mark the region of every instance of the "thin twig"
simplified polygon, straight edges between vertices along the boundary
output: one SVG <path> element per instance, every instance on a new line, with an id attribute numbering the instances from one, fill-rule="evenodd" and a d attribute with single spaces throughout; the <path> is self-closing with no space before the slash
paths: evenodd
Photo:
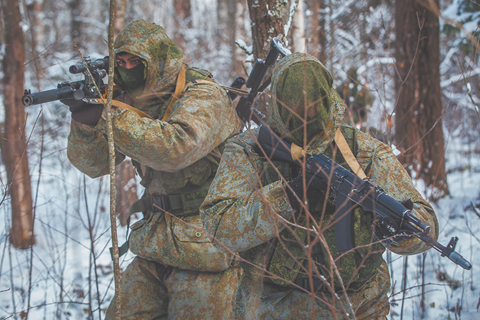
<path id="1" fill-rule="evenodd" d="M 112 250 L 113 264 L 115 283 L 115 311 L 116 319 L 120 319 L 121 313 L 121 300 L 122 300 L 120 267 L 119 264 L 119 254 L 117 233 L 116 220 L 116 191 L 115 154 L 114 138 L 113 134 L 112 113 L 113 85 L 114 73 L 114 36 L 115 14 L 115 0 L 110 0 L 108 39 L 109 55 L 108 83 L 107 94 L 107 102 L 105 106 L 106 111 L 107 133 L 109 156 L 110 186 L 110 214 L 112 241 Z"/>

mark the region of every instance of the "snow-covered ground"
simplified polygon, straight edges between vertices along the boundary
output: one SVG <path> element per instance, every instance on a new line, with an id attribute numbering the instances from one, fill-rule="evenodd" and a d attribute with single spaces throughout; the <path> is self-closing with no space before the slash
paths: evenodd
<path id="1" fill-rule="evenodd" d="M 40 166 L 41 120 L 34 129 L 30 143 L 30 158 L 33 190 L 36 197 L 36 218 L 35 223 L 36 245 L 30 250 L 17 250 L 8 245 L 8 229 L 10 225 L 10 209 L 8 200 L 0 208 L 5 217 L 0 223 L 0 319 L 13 315 L 19 319 L 30 304 L 29 319 L 35 319 L 88 319 L 88 310 L 94 310 L 92 319 L 102 319 L 113 294 L 113 275 L 108 247 L 110 246 L 108 177 L 101 179 L 90 179 L 71 166 L 66 156 L 66 140 L 69 125 L 60 125 L 56 133 L 45 135 L 43 158 Z M 471 271 L 464 270 L 431 249 L 424 255 L 403 257 L 393 254 L 385 254 L 385 258 L 391 262 L 393 292 L 391 298 L 392 307 L 389 319 L 421 319 L 452 319 L 479 320 L 480 285 L 475 275 L 480 262 L 480 216 L 470 207 L 479 203 L 480 159 L 475 151 L 467 146 L 450 142 L 447 149 L 447 169 L 456 169 L 447 176 L 451 194 L 434 205 L 440 225 L 440 243 L 446 246 L 452 236 L 459 237 L 457 251 L 473 264 Z M 131 253 L 122 258 L 122 268 L 126 267 L 133 257 Z M 121 226 L 119 230 L 120 243 L 124 242 L 126 229 Z M 418 190 L 425 191 L 421 182 L 417 181 Z M 31 117 L 38 113 L 39 109 L 31 109 Z"/>
<path id="2" fill-rule="evenodd" d="M 24 319 L 27 311 L 29 319 L 90 319 L 88 310 L 93 310 L 91 319 L 103 319 L 105 310 L 113 296 L 113 280 L 112 263 L 108 249 L 111 243 L 109 212 L 109 178 L 90 179 L 71 166 L 66 155 L 69 114 L 66 108 L 58 105 L 44 105 L 43 112 L 48 120 L 49 133 L 41 135 L 42 121 L 32 128 L 41 107 L 29 108 L 29 123 L 26 136 L 31 135 L 29 146 L 30 171 L 32 176 L 32 188 L 36 207 L 35 231 L 36 243 L 31 250 L 17 250 L 9 245 L 8 238 L 11 216 L 9 199 L 0 205 L 4 218 L 0 222 L 0 319 Z M 390 262 L 392 287 L 390 319 L 480 319 L 480 286 L 475 275 L 480 263 L 480 208 L 475 212 L 471 205 L 480 205 L 480 147 L 454 138 L 448 140 L 446 165 L 449 172 L 447 179 L 451 195 L 434 204 L 440 227 L 440 244 L 447 245 L 453 235 L 459 238 L 456 250 L 474 266 L 470 271 L 464 270 L 431 249 L 425 254 L 405 257 L 386 252 L 385 259 Z M 473 108 L 467 95 L 463 93 L 449 93 L 450 88 L 464 74 L 445 76 L 450 63 L 457 59 L 453 54 L 461 49 L 452 46 L 446 55 L 442 67 L 442 88 L 446 97 L 462 107 Z M 392 82 L 371 83 L 372 94 L 376 94 L 377 109 L 373 108 L 370 121 L 378 125 L 385 110 L 391 110 L 393 106 Z M 62 66 L 58 65 L 46 70 L 46 77 L 52 81 L 44 86 L 52 87 L 59 81 L 78 80 L 66 72 L 71 55 L 56 53 L 56 61 L 63 61 Z M 370 60 L 357 70 L 360 75 L 363 71 L 372 82 L 377 76 L 374 65 L 391 65 L 393 59 L 378 48 L 369 52 Z M 464 27 L 469 31 L 476 31 L 480 13 L 463 13 L 457 16 L 459 1 L 454 0 L 449 8 L 443 12 L 445 18 L 461 20 L 471 18 L 471 22 Z M 121 259 L 123 270 L 129 263 L 134 255 L 129 253 Z M 126 227 L 119 227 L 119 244 L 125 241 Z M 429 192 L 420 181 L 415 181 L 418 189 L 428 197 Z M 385 13 L 379 12 L 370 18 L 381 22 Z M 1 165 L 0 182 L 5 183 L 7 174 Z M 198 6 L 194 11 L 204 13 L 204 2 L 196 2 Z M 207 25 L 211 22 L 200 14 L 194 17 Z M 186 37 L 192 45 L 196 34 L 187 32 Z M 339 75 L 345 66 L 340 63 L 333 66 Z M 151 20 L 164 11 L 156 10 L 153 17 L 142 17 Z M 3 108 L 0 108 L 0 120 L 3 120 Z M 45 150 L 41 154 L 42 138 Z M 218 64 L 213 58 L 209 63 Z M 163 25 L 174 25 L 164 21 Z M 99 53 L 91 57 L 102 57 Z M 205 28 L 198 27 L 203 33 Z M 475 69 L 472 74 L 480 73 Z"/>

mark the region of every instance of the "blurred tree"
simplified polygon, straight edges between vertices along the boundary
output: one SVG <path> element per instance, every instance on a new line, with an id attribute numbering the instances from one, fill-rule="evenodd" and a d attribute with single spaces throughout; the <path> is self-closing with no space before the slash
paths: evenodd
<path id="1" fill-rule="evenodd" d="M 5 117 L 4 134 L 1 143 L 2 158 L 7 172 L 8 185 L 6 191 L 10 196 L 12 212 L 12 227 L 10 231 L 10 240 L 14 247 L 24 249 L 36 243 L 33 231 L 33 216 L 31 186 L 25 132 L 25 114 L 24 109 L 20 102 L 23 94 L 25 53 L 23 29 L 20 24 L 22 19 L 19 7 L 19 0 L 2 0 L 3 24 L 5 52 L 3 59 L 3 76 Z"/>
<path id="2" fill-rule="evenodd" d="M 80 0 L 70 0 L 67 2 L 70 9 L 71 18 L 70 23 L 71 23 L 70 28 L 70 32 L 71 42 L 76 41 L 79 49 L 83 49 L 84 47 L 82 41 L 79 41 L 80 38 L 82 34 L 81 10 L 82 1 Z M 72 47 L 73 45 L 69 46 Z"/>
<path id="3" fill-rule="evenodd" d="M 245 53 L 244 49 L 237 46 L 235 41 L 238 39 L 243 39 L 247 43 L 250 41 L 246 40 L 251 38 L 251 34 L 249 28 L 245 26 L 245 22 L 249 20 L 247 7 L 247 3 L 243 1 L 229 0 L 235 4 L 234 14 L 235 14 L 234 18 L 236 22 L 235 25 L 235 34 L 232 40 L 235 43 L 231 44 L 235 47 L 233 56 L 234 62 L 234 67 L 235 75 L 246 77 L 245 66 Z"/>
<path id="4" fill-rule="evenodd" d="M 175 31 L 173 36 L 173 40 L 181 50 L 181 51 L 185 53 L 185 33 L 187 30 L 192 28 L 191 5 L 191 0 L 174 0 L 175 15 Z"/>
<path id="5" fill-rule="evenodd" d="M 365 132 L 367 128 L 367 119 L 369 110 L 373 103 L 374 98 L 367 88 L 359 83 L 357 72 L 357 68 L 351 67 L 348 71 L 348 80 L 344 82 L 339 86 L 336 89 L 342 99 L 344 100 L 346 108 L 345 118 L 345 122 Z"/>
<path id="6" fill-rule="evenodd" d="M 126 8 L 127 6 L 127 0 L 116 0 L 114 4 L 115 4 L 115 19 L 114 32 L 114 36 L 115 38 L 124 27 L 125 25 Z"/>
<path id="7" fill-rule="evenodd" d="M 236 60 L 235 52 L 236 50 L 236 42 L 235 44 L 237 30 L 236 7 L 236 0 L 217 0 L 217 25 L 215 29 L 216 43 L 216 49 L 217 61 L 221 62 L 223 57 L 225 64 L 225 70 L 215 70 L 215 77 L 225 78 L 227 82 L 226 84 L 230 84 L 236 76 L 235 70 Z"/>
<path id="8" fill-rule="evenodd" d="M 306 52 L 305 24 L 304 11 L 304 0 L 299 0 L 293 18 L 292 23 L 291 42 L 292 52 Z"/>
<path id="9" fill-rule="evenodd" d="M 439 34 L 439 18 L 429 9 L 428 0 L 396 0 L 395 5 L 395 29 L 396 33 L 395 50 L 396 65 L 398 74 L 395 78 L 395 85 L 398 98 L 395 110 L 395 138 L 398 148 L 403 152 L 400 159 L 407 169 L 416 173 L 416 177 L 424 180 L 427 187 L 432 187 L 432 199 L 436 199 L 449 194 L 445 169 L 445 151 L 442 122 L 443 112 L 439 67 L 440 61 Z M 438 7 L 438 0 L 434 1 Z"/>
<path id="10" fill-rule="evenodd" d="M 34 83 L 40 92 L 42 89 L 42 81 L 44 77 L 44 68 L 42 68 L 42 55 L 40 54 L 44 49 L 44 31 L 45 33 L 44 23 L 43 0 L 35 0 L 27 5 L 27 12 L 29 20 L 30 32 L 30 37 L 31 45 L 26 47 L 31 49 L 26 49 L 31 52 L 29 56 L 27 53 L 27 60 L 32 60 L 35 68 L 35 76 Z"/>
<path id="11" fill-rule="evenodd" d="M 306 0 L 306 6 L 309 14 L 307 16 L 307 26 L 306 30 L 307 36 L 307 53 L 312 55 L 319 59 L 322 63 L 326 64 L 326 53 L 327 43 L 325 23 L 324 12 L 325 12 L 326 4 L 325 5 L 326 0 Z"/>

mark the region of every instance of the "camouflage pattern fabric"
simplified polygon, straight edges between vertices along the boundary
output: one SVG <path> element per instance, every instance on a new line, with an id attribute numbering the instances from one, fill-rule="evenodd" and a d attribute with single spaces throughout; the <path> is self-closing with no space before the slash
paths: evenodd
<path id="1" fill-rule="evenodd" d="M 233 266 L 222 272 L 200 272 L 173 268 L 136 257 L 122 275 L 122 288 L 130 288 L 127 292 L 122 293 L 122 306 L 120 319 L 125 320 L 176 319 L 231 319 L 233 312 L 234 298 L 242 272 L 240 266 Z M 115 300 L 112 300 L 106 315 L 106 319 L 115 319 Z"/>
<path id="2" fill-rule="evenodd" d="M 245 273 L 237 295 L 234 319 L 301 319 L 312 318 L 314 313 L 317 319 L 335 319 L 344 317 L 350 312 L 350 303 L 358 319 L 377 318 L 383 319 L 389 310 L 387 294 L 390 287 L 388 269 L 381 256 L 384 249 L 373 236 L 371 215 L 355 210 L 355 242 L 362 245 L 352 252 L 340 256 L 336 254 L 333 216 L 336 204 L 329 201 L 321 201 L 320 208 L 309 208 L 310 214 L 304 216 L 306 222 L 294 215 L 285 192 L 287 177 L 277 177 L 276 181 L 265 183 L 269 161 L 257 153 L 255 148 L 258 129 L 253 129 L 232 138 L 227 142 L 219 169 L 201 209 L 200 214 L 206 230 L 214 235 L 221 249 L 240 253 Z M 333 89 L 331 75 L 317 59 L 305 54 L 292 54 L 279 61 L 272 76 L 273 100 L 269 107 L 269 125 L 279 136 L 302 146 L 310 154 L 323 152 L 341 163 L 333 139 L 335 130 L 341 125 L 344 106 Z M 431 226 L 431 237 L 438 238 L 438 224 L 434 211 L 414 187 L 410 178 L 388 146 L 366 134 L 349 127 L 341 127 L 346 136 L 360 165 L 370 179 L 399 201 L 411 200 L 414 204 L 413 214 Z M 400 254 L 416 254 L 430 248 L 414 236 L 384 245 L 394 252 Z M 309 273 L 318 279 L 324 279 L 323 287 L 316 292 L 314 307 L 311 293 L 294 284 L 293 280 L 308 277 Z M 322 236 L 327 247 L 322 246 L 324 263 L 309 260 L 312 248 Z M 314 94 L 302 75 L 301 70 L 307 70 L 317 77 L 313 84 L 321 87 L 318 94 Z M 349 302 L 345 299 L 344 292 L 332 270 L 333 261 L 337 267 L 348 295 Z M 288 82 L 301 83 L 307 86 L 308 90 L 297 90 L 286 93 Z M 308 120 L 307 128 L 298 130 L 292 126 L 294 117 Z M 303 243 L 297 228 L 314 228 L 320 232 L 311 231 Z M 288 269 L 297 271 L 291 279 L 282 278 Z M 314 106 L 306 111 L 293 104 L 302 99 L 303 107 Z M 309 262 L 317 268 L 309 272 Z M 290 74 L 294 79 L 287 79 Z M 275 257 L 280 252 L 281 258 Z"/>
<path id="3" fill-rule="evenodd" d="M 150 115 L 154 119 L 142 118 L 130 110 L 114 110 L 112 119 L 117 165 L 128 156 L 138 164 L 143 184 L 148 195 L 205 195 L 202 191 L 214 177 L 220 156 L 218 149 L 226 139 L 240 131 L 240 123 L 230 100 L 225 91 L 215 83 L 187 84 L 179 99 L 174 103 L 172 112 L 166 121 L 161 121 L 172 95 L 179 70 L 183 64 L 181 52 L 167 36 L 161 27 L 143 20 L 138 20 L 128 25 L 117 37 L 115 43 L 115 53 L 125 52 L 140 56 L 145 66 L 145 86 L 143 92 L 135 98 L 130 97 L 135 107 Z M 169 314 L 188 305 L 183 294 L 172 292 L 170 288 L 183 286 L 190 289 L 192 305 L 187 308 L 184 319 L 192 319 L 212 308 L 216 310 L 214 318 L 221 319 L 228 318 L 232 308 L 231 303 L 236 291 L 240 269 L 203 273 L 198 271 L 217 271 L 227 269 L 232 261 L 231 255 L 220 251 L 213 246 L 201 224 L 197 207 L 170 213 L 156 212 L 145 212 L 146 218 L 140 221 L 132 232 L 130 245 L 143 259 L 138 258 L 127 268 L 122 281 L 122 290 L 125 298 L 122 307 L 129 310 L 124 319 L 146 319 L 161 318 Z M 103 117 L 95 127 L 80 124 L 72 121 L 68 142 L 67 154 L 72 164 L 92 178 L 108 174 L 107 124 Z M 187 68 L 187 82 L 209 74 L 196 69 Z M 173 269 L 172 274 L 168 279 L 155 274 L 167 265 Z M 114 80 L 122 88 L 123 84 L 117 71 Z M 186 276 L 172 276 L 184 272 Z M 191 272 L 179 269 L 196 270 Z"/>

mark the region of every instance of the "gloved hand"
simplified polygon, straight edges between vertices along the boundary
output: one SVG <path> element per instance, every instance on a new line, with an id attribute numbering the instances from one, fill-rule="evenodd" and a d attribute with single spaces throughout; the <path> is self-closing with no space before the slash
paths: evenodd
<path id="1" fill-rule="evenodd" d="M 381 217 L 377 217 L 374 223 L 374 233 L 375 237 L 383 243 L 389 245 L 408 238 L 413 236 L 408 232 L 402 231 L 400 227 L 395 222 L 388 218 L 379 219 Z M 406 207 L 407 209 L 412 210 L 414 209 L 414 203 L 409 199 L 402 202 L 402 205 Z"/>
<path id="2" fill-rule="evenodd" d="M 62 99 L 61 102 L 68 106 L 72 114 L 72 119 L 77 122 L 87 125 L 91 126 L 95 126 L 98 122 L 101 116 L 103 109 L 103 104 L 87 104 L 83 100 L 67 99 Z"/>
<path id="3" fill-rule="evenodd" d="M 306 185 L 306 199 L 307 199 L 309 208 L 312 209 L 317 205 L 324 196 L 322 192 L 326 190 L 327 184 L 322 181 L 319 176 L 320 174 L 318 171 L 315 176 L 314 174 L 316 166 L 316 162 L 312 159 L 307 159 L 306 164 L 305 183 L 303 179 L 303 174 L 299 175 L 290 181 L 289 180 L 288 184 L 286 191 L 291 207 L 301 214 L 303 208 L 301 204 L 297 199 L 296 194 L 298 197 L 298 199 L 302 200 L 305 192 L 304 188 Z"/>

